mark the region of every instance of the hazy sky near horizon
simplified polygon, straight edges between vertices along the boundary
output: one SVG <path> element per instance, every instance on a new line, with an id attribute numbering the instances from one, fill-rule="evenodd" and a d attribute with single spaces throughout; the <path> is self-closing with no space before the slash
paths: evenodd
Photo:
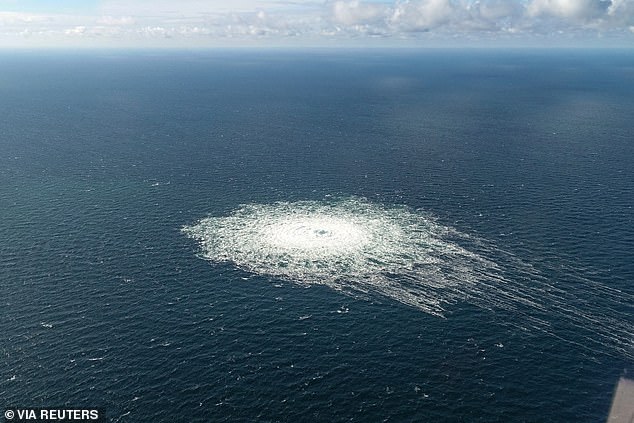
<path id="1" fill-rule="evenodd" d="M 235 0 L 229 1 L 207 0 L 6 0 L 0 0 L 0 47 L 200 47 L 279 46 L 416 47 L 468 46 L 488 47 L 503 46 L 569 46 L 624 47 L 634 46 L 634 0 Z"/>

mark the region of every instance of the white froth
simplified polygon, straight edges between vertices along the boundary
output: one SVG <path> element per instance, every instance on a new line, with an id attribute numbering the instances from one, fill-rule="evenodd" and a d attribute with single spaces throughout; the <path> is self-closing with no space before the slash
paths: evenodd
<path id="1" fill-rule="evenodd" d="M 201 242 L 204 257 L 215 262 L 231 262 L 242 268 L 254 273 L 279 277 L 301 284 L 323 284 L 340 291 L 367 294 L 377 293 L 434 314 L 443 314 L 443 305 L 470 296 L 476 288 L 478 280 L 494 280 L 498 278 L 495 264 L 481 256 L 458 245 L 454 239 L 467 237 L 450 228 L 442 226 L 423 214 L 404 208 L 384 208 L 356 198 L 351 198 L 332 202 L 302 202 L 244 206 L 228 216 L 205 218 L 194 226 L 183 228 L 186 233 Z"/>
<path id="2" fill-rule="evenodd" d="M 441 224 L 426 214 L 403 207 L 384 207 L 356 197 L 323 202 L 307 201 L 242 206 L 227 216 L 209 217 L 182 229 L 186 234 L 200 242 L 202 257 L 213 262 L 228 262 L 255 274 L 271 276 L 303 285 L 321 284 L 346 294 L 376 297 L 383 296 L 438 316 L 444 316 L 447 306 L 462 301 L 487 309 L 511 310 L 522 317 L 517 320 L 522 328 L 531 327 L 551 333 L 547 315 L 552 314 L 567 321 L 579 330 L 587 330 L 593 337 L 584 348 L 592 349 L 592 344 L 611 345 L 621 353 L 631 356 L 634 343 L 634 325 L 616 316 L 604 315 L 589 304 L 586 309 L 572 305 L 577 301 L 572 293 L 563 291 L 528 265 L 484 241 Z M 634 298 L 570 272 L 570 276 L 586 289 L 618 305 L 631 303 Z M 506 270 L 511 270 L 515 276 L 513 281 L 505 278 Z M 496 257 L 500 265 L 488 257 Z"/>
<path id="3" fill-rule="evenodd" d="M 261 231 L 262 241 L 269 244 L 271 248 L 278 248 L 282 250 L 294 251 L 300 254 L 326 256 L 333 256 L 344 253 L 349 253 L 360 249 L 370 241 L 369 234 L 361 225 L 339 218 L 326 215 L 310 216 L 290 217 L 263 227 Z"/>

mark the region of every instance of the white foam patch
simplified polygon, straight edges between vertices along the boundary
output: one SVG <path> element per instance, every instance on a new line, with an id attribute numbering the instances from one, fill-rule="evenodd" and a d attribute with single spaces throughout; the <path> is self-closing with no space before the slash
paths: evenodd
<path id="1" fill-rule="evenodd" d="M 183 229 L 184 233 L 200 242 L 202 257 L 213 262 L 228 262 L 255 274 L 266 275 L 304 285 L 324 285 L 347 294 L 375 298 L 382 296 L 437 316 L 445 316 L 449 305 L 463 301 L 490 310 L 509 310 L 516 316 L 507 323 L 525 329 L 537 329 L 598 354 L 607 347 L 634 358 L 634 326 L 629 318 L 623 318 L 634 303 L 633 296 L 589 279 L 570 268 L 563 276 L 575 286 L 574 290 L 562 290 L 557 280 L 550 280 L 532 267 L 492 244 L 442 224 L 428 214 L 404 207 L 385 207 L 354 197 L 327 201 L 282 202 L 271 204 L 243 205 L 228 216 L 209 217 Z M 574 292 L 585 293 L 592 298 L 601 298 L 609 307 L 590 301 Z M 576 336 L 559 335 L 571 330 Z M 561 263 L 555 264 L 557 271 L 561 273 Z"/>
<path id="2" fill-rule="evenodd" d="M 243 206 L 228 216 L 205 218 L 195 225 L 184 228 L 185 233 L 201 242 L 203 257 L 215 262 L 231 262 L 250 272 L 282 278 L 300 284 L 320 284 L 352 294 L 379 294 L 435 315 L 442 315 L 446 305 L 461 299 L 477 299 L 490 285 L 503 282 L 496 264 L 479 254 L 460 245 L 460 241 L 476 242 L 472 237 L 440 224 L 428 215 L 402 207 L 386 208 L 355 197 L 331 202 L 316 202 L 310 201 Z"/>

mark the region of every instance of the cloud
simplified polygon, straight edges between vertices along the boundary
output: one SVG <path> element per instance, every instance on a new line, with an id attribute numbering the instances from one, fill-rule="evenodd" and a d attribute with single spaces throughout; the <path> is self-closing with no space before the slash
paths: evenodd
<path id="1" fill-rule="evenodd" d="M 159 45 L 167 39 L 171 40 L 169 45 L 230 45 L 249 42 L 282 44 L 287 41 L 309 44 L 329 44 L 336 41 L 371 45 L 377 37 L 397 45 L 401 43 L 422 43 L 431 40 L 465 40 L 470 43 L 504 40 L 509 43 L 530 39 L 551 45 L 565 35 L 567 40 L 583 40 L 592 39 L 620 40 L 625 44 L 634 42 L 634 0 L 352 0 L 234 0 L 230 2 L 218 0 L 102 0 L 89 11 L 56 13 L 35 10 L 21 11 L 3 9 L 0 1 L 0 44 L 29 35 L 29 43 L 45 42 L 63 44 L 67 40 L 89 44 L 98 39 L 103 43 L 138 45 Z"/>
<path id="2" fill-rule="evenodd" d="M 121 16 L 117 17 L 111 16 L 100 16 L 95 22 L 100 25 L 113 26 L 122 26 L 131 25 L 135 24 L 135 19 L 129 16 Z"/>
<path id="3" fill-rule="evenodd" d="M 477 1 L 471 4 L 470 11 L 479 19 L 493 22 L 512 18 L 514 19 L 520 17 L 524 12 L 524 7 L 521 2 L 504 0 L 490 0 L 488 1 Z"/>
<path id="4" fill-rule="evenodd" d="M 333 21 L 339 24 L 348 25 L 353 25 L 377 23 L 385 20 L 387 13 L 389 9 L 384 5 L 372 3 L 363 3 L 358 0 L 344 1 L 336 1 L 331 4 Z"/>
<path id="5" fill-rule="evenodd" d="M 74 36 L 80 36 L 86 33 L 86 26 L 76 26 L 76 27 L 67 29 L 63 32 L 67 35 Z"/>
<path id="6" fill-rule="evenodd" d="M 524 4 L 520 2 L 512 2 L 504 0 L 491 0 L 487 1 L 477 1 L 467 7 L 469 16 L 468 22 L 474 25 L 474 28 L 478 28 L 491 31 L 506 31 L 512 28 L 516 28 L 523 25 L 526 8 Z"/>
<path id="7" fill-rule="evenodd" d="M 453 20 L 460 19 L 460 12 L 463 11 L 450 0 L 416 0 L 414 1 L 406 0 L 397 3 L 390 19 L 390 23 L 401 30 L 408 32 L 425 31 L 429 31 L 449 23 Z"/>
<path id="8" fill-rule="evenodd" d="M 12 12 L 0 11 L 0 25 L 6 26 L 17 25 L 27 25 L 39 23 L 47 22 L 51 20 L 49 16 L 29 13 L 17 12 Z"/>
<path id="9" fill-rule="evenodd" d="M 530 16 L 536 17 L 543 16 L 551 16 L 565 19 L 569 19 L 581 21 L 587 21 L 599 18 L 606 13 L 612 2 L 601 0 L 532 0 L 529 4 L 527 9 Z"/>
<path id="10" fill-rule="evenodd" d="M 634 25 L 634 0 L 613 0 L 608 8 L 607 12 L 610 20 L 619 26 L 628 26 L 632 29 L 631 25 Z"/>
<path id="11" fill-rule="evenodd" d="M 620 34 L 624 36 L 634 23 L 634 0 L 532 0 L 527 7 L 527 16 L 537 22 L 541 21 L 544 27 L 570 31 L 586 31 L 586 33 L 609 34 Z M 630 34 L 629 38 L 630 42 L 634 41 Z"/>
<path id="12" fill-rule="evenodd" d="M 234 0 L 228 1 L 220 0 L 135 0 L 103 0 L 100 11 L 105 15 L 124 15 L 138 17 L 173 17 L 177 16 L 186 17 L 217 15 L 226 15 L 240 13 L 251 13 L 259 10 L 270 11 L 280 9 L 291 9 L 304 6 L 313 2 L 301 1 L 293 3 L 283 0 Z"/>

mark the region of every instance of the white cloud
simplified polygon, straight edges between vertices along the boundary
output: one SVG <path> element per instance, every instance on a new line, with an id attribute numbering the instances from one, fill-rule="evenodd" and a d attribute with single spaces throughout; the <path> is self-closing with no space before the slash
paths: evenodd
<path id="1" fill-rule="evenodd" d="M 333 19 L 336 23 L 346 25 L 354 25 L 376 23 L 384 20 L 389 9 L 384 5 L 372 3 L 363 3 L 358 0 L 353 0 L 349 1 L 343 0 L 333 2 L 331 6 Z"/>
<path id="2" fill-rule="evenodd" d="M 121 26 L 132 25 L 136 23 L 135 19 L 129 16 L 121 16 L 117 17 L 111 16 L 102 16 L 97 19 L 96 23 L 100 25 L 113 26 Z"/>
<path id="3" fill-rule="evenodd" d="M 86 26 L 76 26 L 76 27 L 68 29 L 67 29 L 63 32 L 67 35 L 73 36 L 82 35 L 86 33 Z"/>
<path id="4" fill-rule="evenodd" d="M 634 0 L 612 0 L 611 4 L 608 8 L 607 12 L 610 20 L 620 26 L 629 26 L 634 24 Z"/>
<path id="5" fill-rule="evenodd" d="M 176 16 L 187 17 L 239 13 L 248 13 L 263 10 L 287 9 L 313 3 L 312 2 L 300 1 L 293 3 L 283 0 L 179 0 L 102 0 L 101 5 L 101 12 L 105 15 L 125 15 L 139 17 L 161 17 Z"/>
<path id="6" fill-rule="evenodd" d="M 530 16 L 552 16 L 567 19 L 572 19 L 585 21 L 601 17 L 607 10 L 611 2 L 603 0 L 532 0 L 529 4 L 527 9 Z"/>
<path id="7" fill-rule="evenodd" d="M 470 10 L 476 13 L 477 18 L 489 21 L 494 21 L 512 18 L 516 18 L 520 16 L 524 13 L 524 6 L 521 2 L 504 0 L 490 0 L 488 1 L 477 1 L 471 4 Z"/>
<path id="8" fill-rule="evenodd" d="M 30 13 L 12 12 L 4 12 L 0 11 L 0 25 L 6 26 L 15 25 L 19 25 L 39 23 L 50 21 L 50 17 L 43 15 L 39 15 Z"/>
<path id="9" fill-rule="evenodd" d="M 0 46 L 16 39 L 25 40 L 34 45 L 38 42 L 63 45 L 68 39 L 78 44 L 84 40 L 87 46 L 99 39 L 102 44 L 125 45 L 159 45 L 169 38 L 171 45 L 230 45 L 249 42 L 282 44 L 287 41 L 309 44 L 328 44 L 336 41 L 371 45 L 378 37 L 393 43 L 416 43 L 420 40 L 464 40 L 470 43 L 504 40 L 508 41 L 532 39 L 550 45 L 564 38 L 556 34 L 565 33 L 566 40 L 600 38 L 634 44 L 634 0 L 394 0 L 390 1 L 364 0 L 234 0 L 230 2 L 222 0 L 104 0 L 90 13 L 46 13 L 2 11 L 0 1 Z"/>
<path id="10" fill-rule="evenodd" d="M 451 0 L 405 0 L 397 3 L 392 14 L 390 21 L 393 25 L 406 32 L 413 31 L 428 31 L 448 23 L 452 20 L 458 19 L 461 11 Z"/>

